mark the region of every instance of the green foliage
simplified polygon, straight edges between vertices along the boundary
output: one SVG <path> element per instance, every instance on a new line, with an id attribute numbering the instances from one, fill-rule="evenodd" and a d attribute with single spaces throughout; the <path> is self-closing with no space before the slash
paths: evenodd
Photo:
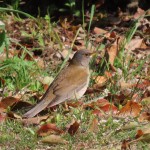
<path id="1" fill-rule="evenodd" d="M 125 45 L 129 43 L 133 37 L 136 32 L 139 25 L 138 21 L 140 20 L 136 20 L 134 24 L 132 25 L 130 29 L 126 34 L 123 43 L 122 41 L 122 45 L 121 45 L 118 57 L 116 58 L 114 64 L 115 62 L 115 66 L 119 68 L 123 68 L 125 64 L 124 64 L 126 57 L 125 52 L 124 54 L 125 49 Z"/>
<path id="2" fill-rule="evenodd" d="M 8 51 L 9 41 L 6 35 L 5 30 L 5 24 L 4 23 L 0 21 L 0 52 L 1 54 L 4 50 L 5 47 L 6 49 L 6 55 L 8 59 Z"/>
<path id="3" fill-rule="evenodd" d="M 77 16 L 79 17 L 81 13 L 79 9 L 78 11 L 76 4 L 77 6 L 77 4 L 76 0 L 66 0 L 68 1 L 64 3 L 64 6 L 67 8 L 60 8 L 59 11 L 62 12 L 66 12 L 72 15 Z"/>
<path id="4" fill-rule="evenodd" d="M 0 51 L 2 51 L 2 48 L 4 44 L 5 40 L 5 31 L 3 29 L 0 33 L 0 49 L 1 47 Z"/>
<path id="5" fill-rule="evenodd" d="M 5 41 L 6 36 L 5 33 L 5 24 L 4 23 L 0 21 L 0 53 L 3 52 Z"/>
<path id="6" fill-rule="evenodd" d="M 8 120 L 0 127 L 0 148 L 3 149 L 19 149 L 17 150 L 25 149 L 29 149 L 31 150 L 36 148 L 36 143 L 37 139 L 35 135 L 33 133 L 32 134 L 28 128 L 28 130 L 24 128 L 23 127 L 21 123 L 11 120 L 12 121 Z"/>
<path id="7" fill-rule="evenodd" d="M 39 87 L 39 83 L 34 79 L 36 75 L 38 72 L 38 68 L 35 62 L 31 61 L 27 61 L 23 59 L 25 58 L 19 58 L 16 56 L 12 57 L 14 58 L 9 58 L 0 63 L 0 77 L 5 80 L 7 88 L 10 90 L 21 89 L 26 86 L 33 87 L 31 88 L 35 89 Z M 34 84 L 35 86 L 32 85 Z"/>
<path id="8" fill-rule="evenodd" d="M 19 7 L 19 2 L 20 4 L 21 0 L 11 0 L 11 4 L 12 8 L 17 10 Z"/>

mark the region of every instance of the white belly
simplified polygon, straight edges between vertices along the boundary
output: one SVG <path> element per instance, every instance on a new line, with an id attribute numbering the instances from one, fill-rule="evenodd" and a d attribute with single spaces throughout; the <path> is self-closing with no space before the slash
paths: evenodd
<path id="1" fill-rule="evenodd" d="M 79 90 L 74 92 L 74 96 L 70 99 L 79 99 L 83 96 L 86 91 L 89 84 L 90 76 L 87 78 L 87 81 L 85 85 Z"/>

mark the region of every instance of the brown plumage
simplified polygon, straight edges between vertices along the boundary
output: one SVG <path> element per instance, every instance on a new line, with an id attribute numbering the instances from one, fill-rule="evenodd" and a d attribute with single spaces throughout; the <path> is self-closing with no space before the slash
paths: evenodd
<path id="1" fill-rule="evenodd" d="M 61 103 L 68 100 L 73 99 L 78 99 L 82 97 L 86 90 L 88 86 L 89 80 L 89 75 L 90 77 L 89 70 L 89 64 L 91 52 L 87 50 L 81 50 L 77 52 L 76 52 L 69 65 L 62 70 L 49 87 L 45 94 L 43 96 L 40 102 L 34 107 L 22 116 L 28 118 L 33 117 L 47 107 L 51 107 Z"/>

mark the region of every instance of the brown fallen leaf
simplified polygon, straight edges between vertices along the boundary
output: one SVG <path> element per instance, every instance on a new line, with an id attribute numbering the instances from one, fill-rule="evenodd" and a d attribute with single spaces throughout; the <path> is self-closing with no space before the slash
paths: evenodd
<path id="1" fill-rule="evenodd" d="M 136 87 L 140 89 L 144 89 L 149 87 L 150 85 L 150 81 L 149 80 L 145 80 L 140 83 L 138 84 L 135 84 L 135 88 Z"/>
<path id="2" fill-rule="evenodd" d="M 100 117 L 106 114 L 116 114 L 118 112 L 118 108 L 115 106 L 111 104 L 106 104 L 106 105 L 102 107 L 101 106 L 99 110 L 97 109 L 93 110 L 92 113 L 93 114 L 94 114 Z"/>
<path id="3" fill-rule="evenodd" d="M 133 117 L 137 117 L 140 113 L 142 108 L 141 104 L 138 103 L 133 101 L 128 101 L 126 105 L 119 111 L 118 115 L 121 117 L 128 117 L 126 116 L 130 117 L 128 116 Z"/>
<path id="4" fill-rule="evenodd" d="M 140 47 L 142 43 L 143 39 L 140 39 L 136 38 L 138 39 L 133 39 L 127 44 L 126 44 L 125 48 L 129 50 L 135 50 L 136 48 L 140 48 Z"/>
<path id="5" fill-rule="evenodd" d="M 93 29 L 93 32 L 96 34 L 106 34 L 108 32 L 106 30 L 96 27 Z"/>
<path id="6" fill-rule="evenodd" d="M 38 135 L 41 136 L 46 136 L 53 133 L 61 134 L 65 132 L 64 131 L 60 129 L 55 125 L 57 124 L 48 123 L 43 125 L 42 125 L 38 131 L 37 132 Z"/>
<path id="7" fill-rule="evenodd" d="M 44 143 L 57 144 L 67 144 L 68 142 L 60 136 L 56 135 L 51 135 L 44 137 L 41 141 Z"/>
<path id="8" fill-rule="evenodd" d="M 122 81 L 118 84 L 120 84 L 121 90 L 123 90 L 134 87 L 134 83 L 129 83 Z"/>
<path id="9" fill-rule="evenodd" d="M 97 115 L 95 116 L 102 117 L 104 114 L 104 112 L 98 109 L 96 109 L 92 111 L 92 114 Z"/>
<path id="10" fill-rule="evenodd" d="M 104 76 L 99 76 L 95 77 L 94 75 L 93 79 L 95 80 L 95 84 L 92 86 L 95 88 L 99 88 L 104 86 L 108 80 L 112 77 L 112 73 L 107 71 L 104 73 Z"/>
<path id="11" fill-rule="evenodd" d="M 72 136 L 76 133 L 80 125 L 76 120 L 72 125 L 71 124 L 68 130 L 68 133 Z"/>
<path id="12" fill-rule="evenodd" d="M 107 48 L 107 50 L 109 57 L 109 61 L 112 66 L 113 66 L 115 58 L 116 58 L 117 54 L 117 42 L 115 42 L 115 43 L 110 46 L 112 47 Z"/>
<path id="13" fill-rule="evenodd" d="M 113 104 L 108 101 L 109 100 L 103 99 L 98 99 L 97 101 L 93 102 L 83 105 L 83 107 L 84 109 L 89 108 L 94 109 L 92 112 L 92 114 L 96 115 L 100 117 L 106 114 L 116 114 L 118 112 L 118 108 Z"/>
<path id="14" fill-rule="evenodd" d="M 83 107 L 84 109 L 89 108 L 95 109 L 95 105 L 97 107 L 102 107 L 108 104 L 109 104 L 108 100 L 104 99 L 98 99 L 98 100 L 90 103 L 84 104 Z"/>
<path id="15" fill-rule="evenodd" d="M 97 83 L 93 85 L 95 89 L 96 88 L 99 87 L 99 88 L 105 85 L 106 81 L 108 80 L 107 77 L 103 76 L 97 76 L 95 80 L 95 83 Z"/>
<path id="16" fill-rule="evenodd" d="M 11 106 L 15 103 L 19 101 L 19 99 L 14 97 L 10 97 L 12 96 L 4 98 L 3 98 L 0 103 L 0 108 L 2 108 L 6 109 Z"/>

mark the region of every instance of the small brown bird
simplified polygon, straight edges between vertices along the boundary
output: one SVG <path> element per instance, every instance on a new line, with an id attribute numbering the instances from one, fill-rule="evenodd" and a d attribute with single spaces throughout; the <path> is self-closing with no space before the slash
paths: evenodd
<path id="1" fill-rule="evenodd" d="M 90 72 L 89 71 L 89 65 L 90 57 L 93 53 L 88 50 L 79 50 L 81 51 L 77 51 L 70 62 L 68 66 L 63 69 L 58 75 L 49 87 L 46 92 L 43 96 L 40 102 L 34 107 L 22 116 L 28 118 L 33 117 L 47 107 L 51 107 L 71 99 L 77 99 L 81 98 L 86 91 L 89 83 Z"/>

